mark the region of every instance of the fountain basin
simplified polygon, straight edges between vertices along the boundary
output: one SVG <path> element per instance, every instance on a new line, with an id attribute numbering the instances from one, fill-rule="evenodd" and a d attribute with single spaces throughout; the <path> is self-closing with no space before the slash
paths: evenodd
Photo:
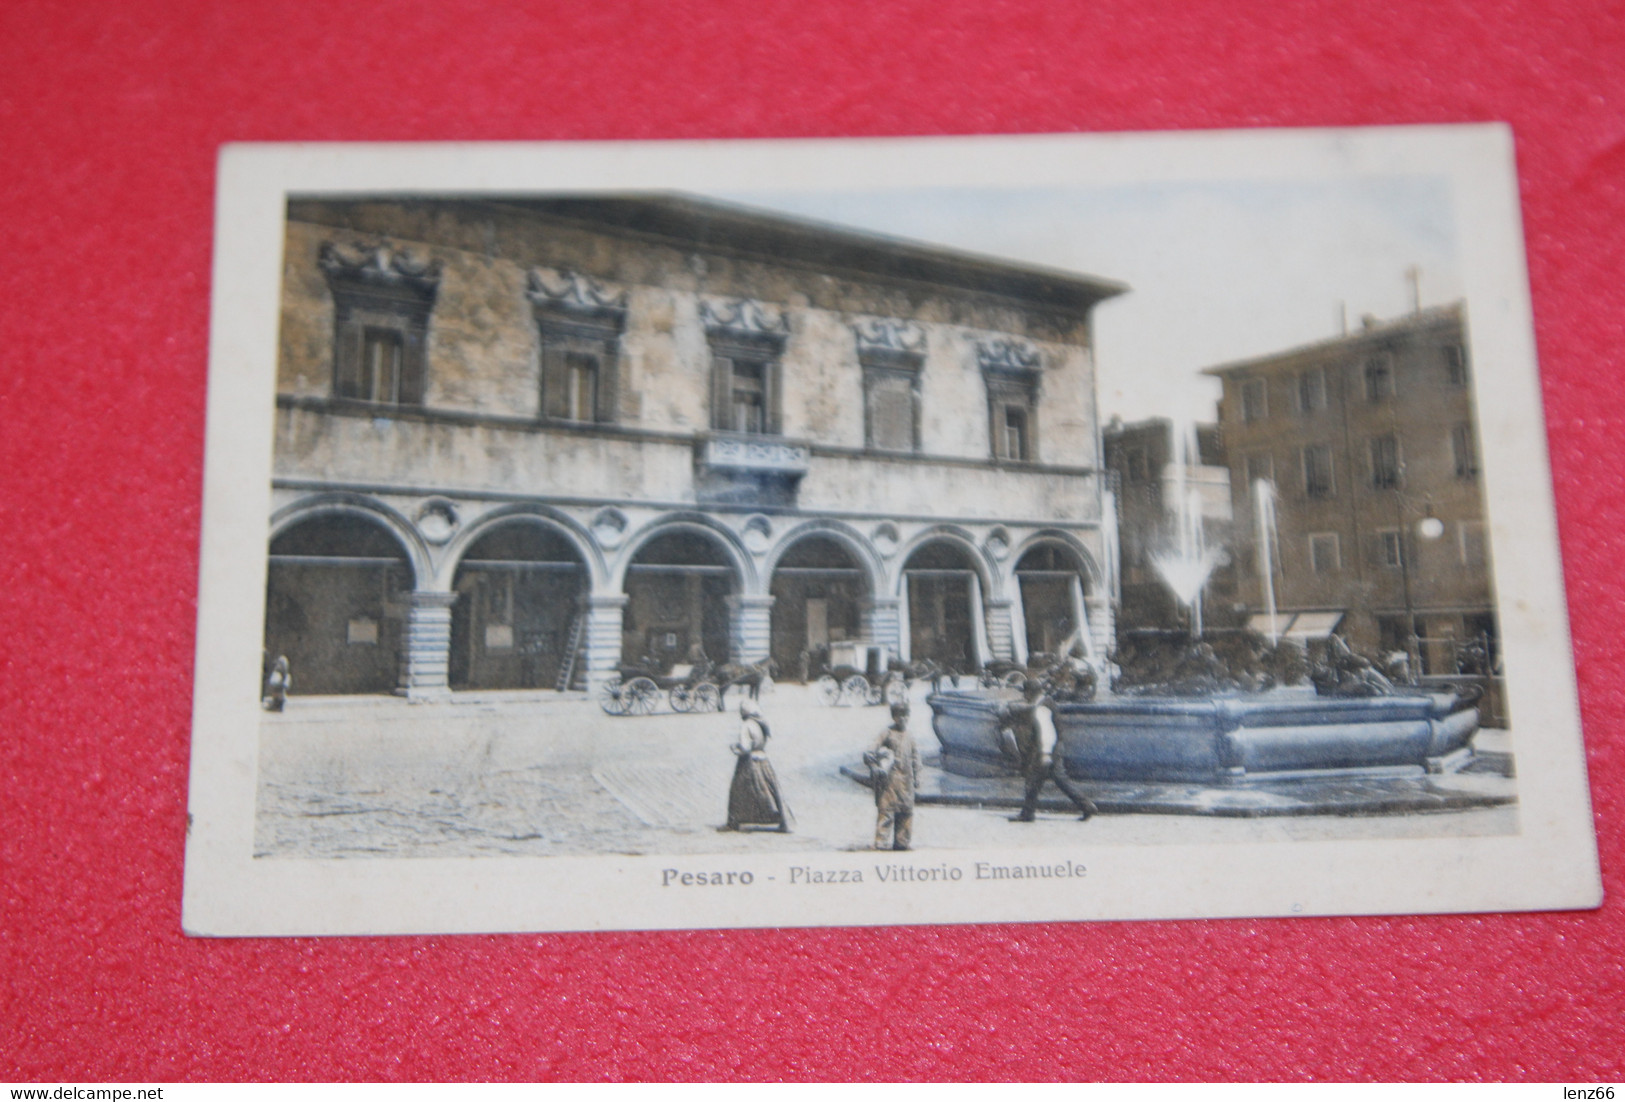
<path id="1" fill-rule="evenodd" d="M 1472 759 L 1471 741 L 1478 728 L 1478 711 L 1449 692 L 1355 698 L 1319 697 L 1308 691 L 1290 689 L 1258 694 L 1230 694 L 1207 697 L 1113 697 L 1054 706 L 1060 753 L 1071 776 L 1085 780 L 1234 784 L 1289 777 L 1453 772 Z M 928 699 L 946 771 L 969 776 L 1005 775 L 1017 771 L 1014 742 L 1001 729 L 998 710 L 1013 698 L 983 690 L 933 693 Z"/>

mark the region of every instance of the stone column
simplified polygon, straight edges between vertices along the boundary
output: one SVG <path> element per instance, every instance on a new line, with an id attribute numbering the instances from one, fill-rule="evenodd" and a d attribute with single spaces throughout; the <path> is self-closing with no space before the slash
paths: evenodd
<path id="1" fill-rule="evenodd" d="M 1012 621 L 1011 617 L 1012 601 L 1008 599 L 985 599 L 983 603 L 987 628 L 987 638 L 992 660 L 1014 661 Z"/>
<path id="2" fill-rule="evenodd" d="M 458 598 L 456 592 L 420 591 L 411 592 L 406 624 L 405 645 L 397 693 L 416 703 L 447 700 L 450 696 L 448 673 L 451 635 L 452 608 Z"/>
<path id="3" fill-rule="evenodd" d="M 1115 622 L 1114 608 L 1109 598 L 1103 594 L 1093 594 L 1084 599 L 1087 610 L 1089 628 L 1091 629 L 1095 652 L 1099 662 L 1105 663 L 1109 654 L 1116 649 Z"/>
<path id="4" fill-rule="evenodd" d="M 893 597 L 876 597 L 866 602 L 861 613 L 861 632 L 866 640 L 886 647 L 890 658 L 901 658 L 903 654 L 901 635 L 902 625 L 900 608 L 901 599 Z"/>
<path id="5" fill-rule="evenodd" d="M 624 612 L 629 598 L 623 594 L 595 595 L 584 596 L 581 602 L 587 618 L 585 645 L 585 666 L 589 691 L 595 693 L 603 682 L 617 676 L 622 657 Z"/>
<path id="6" fill-rule="evenodd" d="M 754 663 L 769 656 L 771 648 L 771 609 L 775 599 L 772 595 L 748 596 L 733 595 L 726 598 L 729 615 L 730 661 L 742 664 Z"/>

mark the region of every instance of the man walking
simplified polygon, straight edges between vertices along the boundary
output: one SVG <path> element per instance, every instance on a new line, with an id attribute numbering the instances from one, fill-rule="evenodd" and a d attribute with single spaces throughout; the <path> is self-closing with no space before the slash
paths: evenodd
<path id="1" fill-rule="evenodd" d="M 1013 737 L 1025 783 L 1024 801 L 1019 815 L 1013 817 L 1013 821 L 1034 822 L 1040 792 L 1047 780 L 1052 780 L 1080 811 L 1080 820 L 1089 820 L 1099 809 L 1073 782 L 1059 753 L 1053 715 L 1040 682 L 1030 678 L 1023 683 L 1023 701 L 1008 706 L 1005 712 L 1005 724 Z"/>
<path id="2" fill-rule="evenodd" d="M 877 814 L 874 848 L 878 850 L 909 850 L 911 845 L 912 818 L 920 769 L 920 757 L 914 740 L 908 729 L 910 706 L 905 698 L 891 704 L 891 724 L 882 732 L 873 748 L 864 755 L 874 783 Z"/>

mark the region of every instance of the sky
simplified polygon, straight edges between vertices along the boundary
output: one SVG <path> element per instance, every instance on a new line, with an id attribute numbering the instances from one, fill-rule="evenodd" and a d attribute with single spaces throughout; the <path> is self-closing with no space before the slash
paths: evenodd
<path id="1" fill-rule="evenodd" d="M 1391 319 L 1413 308 L 1408 268 L 1416 266 L 1422 306 L 1438 305 L 1461 298 L 1461 277 L 1447 180 L 1426 176 L 1366 176 L 1327 181 L 1194 181 L 1127 186 L 982 190 L 951 188 L 858 192 L 758 192 L 723 194 L 719 198 L 809 219 L 1124 282 L 1132 289 L 1096 309 L 1097 379 L 1103 422 L 1115 414 L 1130 422 L 1154 416 L 1213 421 L 1218 384 L 1198 374 L 1203 368 L 1338 336 L 1343 314 L 1353 329 L 1365 313 Z"/>

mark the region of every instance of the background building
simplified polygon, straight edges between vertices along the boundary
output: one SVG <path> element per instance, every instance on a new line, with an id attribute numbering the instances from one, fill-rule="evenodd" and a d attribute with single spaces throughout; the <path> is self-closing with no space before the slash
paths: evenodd
<path id="1" fill-rule="evenodd" d="M 1102 431 L 1105 462 L 1115 487 L 1118 518 L 1121 598 L 1117 619 L 1119 632 L 1188 627 L 1188 612 L 1183 610 L 1156 565 L 1158 557 L 1178 553 L 1183 543 L 1212 555 L 1213 571 L 1203 593 L 1205 625 L 1233 626 L 1236 600 L 1232 550 L 1230 473 L 1224 457 L 1217 425 L 1180 424 L 1163 417 L 1127 424 L 1115 418 Z"/>
<path id="2" fill-rule="evenodd" d="M 678 197 L 417 201 L 295 201 L 288 207 L 265 647 L 291 659 L 296 693 L 384 692 L 434 698 L 456 688 L 561 688 L 610 675 L 621 660 L 682 661 L 698 646 L 714 661 L 776 658 L 788 673 L 824 644 L 855 637 L 963 668 L 1056 646 L 1086 620 L 1088 645 L 1103 653 L 1112 635 L 1090 326 L 1091 309 L 1122 286 Z"/>
<path id="3" fill-rule="evenodd" d="M 1223 381 L 1219 423 L 1228 456 L 1241 564 L 1239 591 L 1256 625 L 1267 631 L 1255 483 L 1262 479 L 1274 486 L 1276 536 L 1270 549 L 1280 628 L 1307 639 L 1336 630 L 1354 647 L 1372 653 L 1413 653 L 1424 675 L 1454 674 L 1474 640 L 1487 641 L 1492 663 L 1497 636 L 1463 305 L 1459 303 L 1384 322 L 1368 317 L 1358 333 L 1206 371 Z"/>

